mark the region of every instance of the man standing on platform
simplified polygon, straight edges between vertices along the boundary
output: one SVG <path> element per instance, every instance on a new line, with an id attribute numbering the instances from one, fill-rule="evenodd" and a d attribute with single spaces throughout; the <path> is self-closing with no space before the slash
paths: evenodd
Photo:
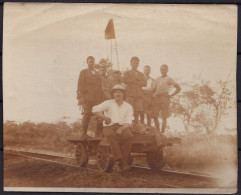
<path id="1" fill-rule="evenodd" d="M 168 70 L 168 66 L 164 64 L 160 67 L 160 71 L 162 75 L 156 79 L 155 86 L 155 91 L 153 95 L 154 101 L 152 108 L 152 116 L 154 119 L 155 127 L 160 130 L 160 127 L 158 119 L 159 113 L 161 110 L 162 122 L 162 128 L 161 132 L 164 133 L 165 131 L 167 120 L 167 119 L 169 116 L 169 99 L 173 96 L 180 92 L 181 88 L 180 87 L 173 79 L 168 76 L 167 75 Z M 176 90 L 170 95 L 169 96 L 169 91 L 172 86 L 176 88 Z"/>
<path id="2" fill-rule="evenodd" d="M 143 91 L 143 98 L 144 108 L 144 112 L 145 113 L 141 114 L 141 123 L 144 124 L 144 115 L 146 115 L 147 121 L 147 125 L 150 126 L 151 126 L 151 115 L 152 95 L 154 91 L 155 85 L 155 81 L 154 79 L 150 77 L 151 69 L 152 68 L 148 65 L 147 65 L 145 66 L 144 67 L 144 75 L 147 82 L 147 86 L 146 87 L 142 87 Z"/>
<path id="3" fill-rule="evenodd" d="M 137 69 L 139 65 L 139 58 L 137 57 L 132 57 L 130 61 L 131 66 L 131 70 L 125 72 L 124 75 L 124 82 L 126 85 L 127 98 L 126 101 L 132 105 L 134 110 L 134 118 L 135 122 L 138 122 L 139 118 L 140 115 L 143 114 L 143 94 L 142 87 L 145 87 L 147 83 L 147 82 L 143 74 L 144 73 L 139 72 Z"/>
<path id="4" fill-rule="evenodd" d="M 111 96 L 112 82 L 107 72 L 109 67 L 108 62 L 107 60 L 103 59 L 101 59 L 98 65 L 99 72 L 101 79 L 101 83 L 103 92 L 103 96 L 102 100 L 104 101 L 108 99 L 109 99 L 113 98 Z"/>
<path id="5" fill-rule="evenodd" d="M 82 139 L 87 139 L 88 137 L 86 133 L 87 133 L 88 125 L 89 127 L 90 118 L 93 114 L 92 113 L 92 107 L 100 103 L 101 103 L 103 95 L 102 94 L 101 78 L 95 70 L 94 68 L 95 62 L 95 60 L 93 56 L 89 56 L 87 59 L 88 68 L 81 71 L 79 76 L 78 83 L 77 93 L 78 105 L 82 106 L 83 110 L 82 127 L 83 132 L 82 137 Z"/>

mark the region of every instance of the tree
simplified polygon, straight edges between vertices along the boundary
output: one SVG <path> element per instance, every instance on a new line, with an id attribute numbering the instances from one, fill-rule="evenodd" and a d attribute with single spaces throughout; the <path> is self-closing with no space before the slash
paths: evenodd
<path id="1" fill-rule="evenodd" d="M 220 121 L 222 117 L 227 114 L 227 109 L 232 107 L 229 103 L 231 99 L 231 93 L 228 79 L 225 81 L 219 81 L 212 86 L 209 81 L 203 80 L 199 77 L 196 77 L 196 79 L 193 79 L 194 84 L 184 83 L 187 89 L 183 92 L 175 97 L 172 101 L 171 110 L 175 117 L 179 117 L 183 123 L 187 135 L 189 132 L 190 126 L 194 126 L 200 128 L 198 129 L 204 128 L 207 134 L 210 136 L 214 135 Z"/>
<path id="2" fill-rule="evenodd" d="M 176 96 L 172 99 L 171 107 L 171 111 L 174 115 L 175 116 L 180 118 L 183 123 L 186 133 L 187 136 L 189 133 L 189 131 L 190 125 L 194 116 L 194 112 L 201 102 L 199 95 L 198 88 L 199 87 L 198 84 L 194 84 L 196 85 L 191 85 L 188 90 L 185 91 Z M 186 84 L 189 85 L 189 83 Z"/>
<path id="3" fill-rule="evenodd" d="M 209 82 L 205 82 L 204 84 L 199 87 L 200 98 L 202 103 L 199 106 L 199 108 L 195 118 L 195 120 L 199 122 L 206 130 L 207 134 L 212 135 L 214 135 L 220 121 L 222 117 L 226 115 L 227 113 L 228 108 L 231 108 L 231 105 L 229 105 L 231 98 L 231 92 L 229 88 L 229 85 L 230 81 L 226 80 L 227 81 L 223 81 L 219 80 L 212 88 Z"/>

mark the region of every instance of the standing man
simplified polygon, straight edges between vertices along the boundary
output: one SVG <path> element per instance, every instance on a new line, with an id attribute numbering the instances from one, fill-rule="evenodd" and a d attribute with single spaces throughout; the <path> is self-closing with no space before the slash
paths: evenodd
<path id="1" fill-rule="evenodd" d="M 109 77 L 107 72 L 108 70 L 109 65 L 107 64 L 107 60 L 103 59 L 101 59 L 98 66 L 99 72 L 101 78 L 101 82 L 103 93 L 103 97 L 102 99 L 103 101 L 109 99 L 113 98 L 111 96 L 112 83 L 110 78 Z"/>
<path id="2" fill-rule="evenodd" d="M 123 82 L 123 78 L 120 71 L 118 70 L 110 70 L 109 74 L 111 82 L 111 86 L 113 87 L 118 84 L 122 84 Z"/>
<path id="3" fill-rule="evenodd" d="M 159 113 L 161 109 L 162 112 L 162 128 L 161 132 L 164 133 L 165 131 L 167 120 L 167 119 L 169 116 L 169 99 L 173 96 L 179 93 L 181 89 L 179 85 L 171 78 L 168 76 L 167 75 L 168 70 L 168 66 L 164 64 L 160 67 L 161 76 L 156 79 L 155 90 L 154 94 L 153 95 L 154 99 L 154 103 L 152 108 L 154 121 L 155 125 L 156 128 L 160 130 L 160 127 L 158 119 Z M 172 86 L 173 86 L 177 89 L 170 95 L 169 96 L 169 91 Z"/>
<path id="4" fill-rule="evenodd" d="M 130 61 L 131 66 L 131 70 L 125 72 L 124 75 L 124 82 L 126 85 L 127 99 L 126 101 L 132 105 L 134 110 L 134 118 L 135 122 L 138 122 L 139 116 L 139 115 L 143 114 L 143 94 L 142 87 L 145 87 L 147 83 L 147 82 L 143 74 L 144 73 L 139 72 L 137 69 L 139 65 L 139 58 L 137 57 L 132 57 Z"/>
<path id="5" fill-rule="evenodd" d="M 144 66 L 144 76 L 147 82 L 147 86 L 146 87 L 142 87 L 143 91 L 143 98 L 144 108 L 144 112 L 145 113 L 141 114 L 141 123 L 144 124 L 144 115 L 146 115 L 147 119 L 147 125 L 150 126 L 151 126 L 151 113 L 152 97 L 155 87 L 155 81 L 154 79 L 150 77 L 151 69 L 152 68 L 148 65 Z"/>
<path id="6" fill-rule="evenodd" d="M 98 104 L 101 102 L 102 94 L 101 80 L 100 77 L 94 68 L 95 62 L 95 60 L 93 56 L 89 56 L 87 59 L 88 68 L 81 71 L 79 76 L 77 92 L 78 106 L 82 106 L 83 110 L 82 127 L 83 133 L 82 135 L 82 139 L 86 139 L 89 137 L 86 135 L 90 120 L 90 118 L 92 115 L 92 108 L 93 106 Z"/>
<path id="7" fill-rule="evenodd" d="M 112 90 L 112 94 L 114 99 L 104 101 L 104 102 L 98 105 L 93 107 L 92 111 L 97 117 L 101 118 L 105 122 L 105 126 L 103 132 L 104 136 L 106 137 L 111 149 L 111 150 L 116 166 L 118 166 L 118 169 L 125 170 L 130 170 L 130 166 L 127 164 L 132 144 L 130 138 L 132 137 L 131 126 L 133 115 L 133 110 L 132 106 L 128 103 L 124 101 L 125 97 L 125 89 L 122 85 L 118 84 L 118 85 L 114 86 Z"/>

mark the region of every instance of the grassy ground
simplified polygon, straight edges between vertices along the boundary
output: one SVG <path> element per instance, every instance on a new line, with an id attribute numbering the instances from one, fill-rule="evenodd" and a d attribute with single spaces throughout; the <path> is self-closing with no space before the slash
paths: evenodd
<path id="1" fill-rule="evenodd" d="M 4 123 L 4 148 L 7 149 L 9 148 L 30 150 L 37 151 L 45 151 L 59 153 L 69 154 L 73 153 L 74 148 L 73 144 L 69 143 L 67 140 L 72 138 L 76 138 L 81 136 L 81 127 L 80 123 L 76 122 L 69 125 L 63 122 L 60 122 L 56 124 L 42 123 L 37 124 L 29 122 L 25 122 L 21 124 L 17 124 L 9 122 Z"/>
<path id="2" fill-rule="evenodd" d="M 188 141 L 184 141 L 179 145 L 170 146 L 165 149 L 165 158 L 167 166 L 172 168 L 176 168 L 208 172 L 212 171 L 218 172 L 223 171 L 224 167 L 229 167 L 236 168 L 237 150 L 237 140 L 236 136 L 228 135 L 217 135 L 215 139 L 209 140 L 204 134 L 197 133 L 193 134 L 190 134 Z M 20 149 L 36 151 L 45 151 L 53 153 L 60 153 L 66 155 L 73 155 L 76 147 L 67 141 L 69 138 L 78 138 L 81 134 L 81 127 L 80 123 L 76 122 L 69 125 L 63 122 L 60 122 L 56 124 L 42 123 L 37 124 L 29 122 L 18 124 L 11 122 L 6 122 L 4 125 L 4 145 L 5 149 Z"/>

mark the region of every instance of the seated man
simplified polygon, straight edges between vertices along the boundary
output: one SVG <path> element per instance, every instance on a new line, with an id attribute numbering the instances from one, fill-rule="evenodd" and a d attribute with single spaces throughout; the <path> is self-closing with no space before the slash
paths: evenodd
<path id="1" fill-rule="evenodd" d="M 103 133 L 109 143 L 114 160 L 117 167 L 121 170 L 130 170 L 130 166 L 127 164 L 132 144 L 130 138 L 132 137 L 131 126 L 133 115 L 133 110 L 132 106 L 128 103 L 124 101 L 125 97 L 125 89 L 122 85 L 118 84 L 118 85 L 114 86 L 112 90 L 112 95 L 115 99 L 107 100 L 100 104 L 93 107 L 92 112 L 98 117 L 105 120 Z"/>

